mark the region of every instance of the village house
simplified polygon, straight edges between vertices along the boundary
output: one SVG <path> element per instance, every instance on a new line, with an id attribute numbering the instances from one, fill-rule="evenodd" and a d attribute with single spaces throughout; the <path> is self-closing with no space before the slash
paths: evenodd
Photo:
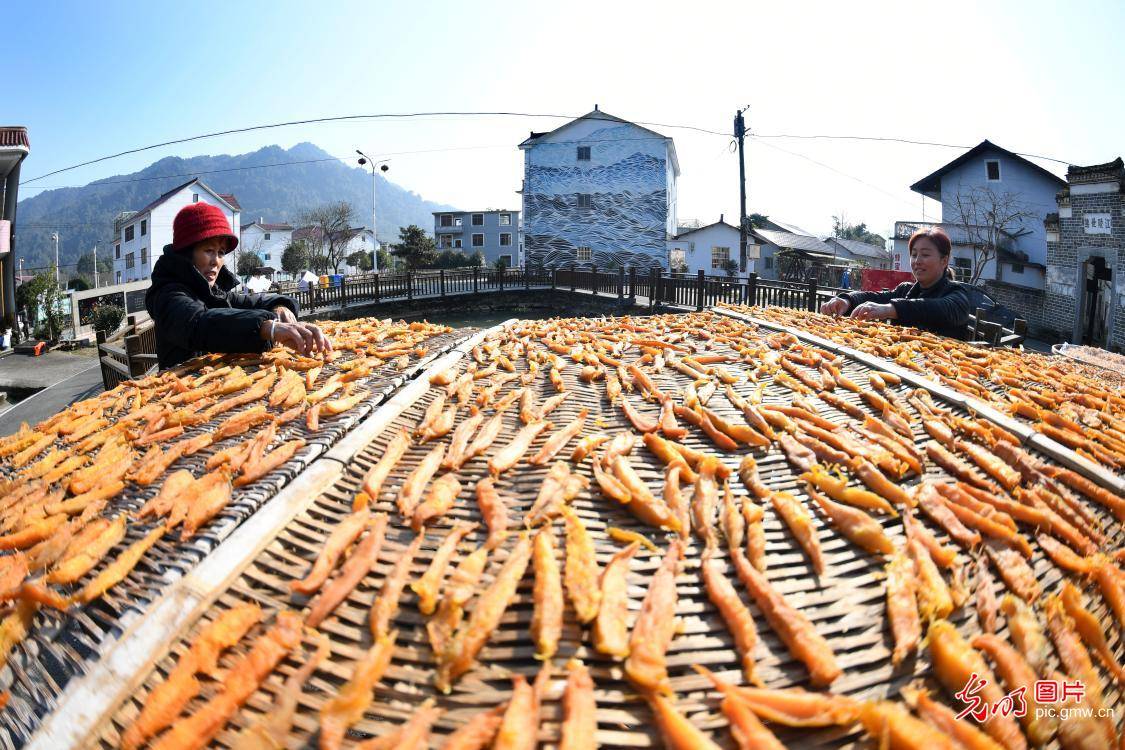
<path id="1" fill-rule="evenodd" d="M 469 257 L 481 251 L 486 265 L 502 262 L 509 268 L 522 267 L 524 262 L 519 223 L 520 212 L 503 209 L 490 209 L 481 211 L 454 211 L 434 212 L 434 235 L 438 251 L 457 250 Z"/>
<path id="2" fill-rule="evenodd" d="M 549 132 L 534 132 L 518 146 L 524 153 L 524 175 L 521 189 L 525 255 L 528 267 L 560 268 L 578 264 L 600 268 L 629 267 L 644 269 L 668 266 L 667 240 L 676 234 L 677 179 L 681 172 L 672 138 L 596 109 Z"/>
<path id="3" fill-rule="evenodd" d="M 939 226 L 950 236 L 953 247 L 951 267 L 957 280 L 977 283 L 993 298 L 1026 320 L 1033 332 L 1039 324 L 1044 303 L 1047 262 L 1047 239 L 1043 221 L 1056 210 L 1055 194 L 1067 183 L 1059 177 L 1025 158 L 985 140 L 912 185 L 911 190 L 941 203 L 941 218 L 937 221 L 896 221 L 893 239 L 894 270 L 909 270 L 908 239 L 916 230 Z M 995 253 L 985 253 L 980 250 L 993 237 L 996 246 Z"/>
<path id="4" fill-rule="evenodd" d="M 748 245 L 748 253 L 753 251 L 760 261 L 757 265 L 759 277 L 775 280 L 806 281 L 811 273 L 820 274 L 818 269 L 834 263 L 834 252 L 830 247 L 811 233 L 799 227 L 762 217 L 749 232 L 752 245 Z"/>
<path id="5" fill-rule="evenodd" d="M 858 240 L 831 237 L 824 239 L 824 243 L 834 251 L 836 263 L 846 262 L 856 266 L 881 270 L 888 270 L 892 268 L 893 260 L 891 251 L 881 246 L 863 242 Z"/>
<path id="6" fill-rule="evenodd" d="M 1125 243 L 1125 162 L 1119 157 L 1113 162 L 1091 166 L 1072 166 L 1068 168 L 1066 184 L 1056 195 L 1057 210 L 1044 219 L 1046 243 L 1046 275 L 1045 302 L 1035 323 L 1061 339 L 1121 351 L 1125 348 Z"/>
<path id="7" fill-rule="evenodd" d="M 238 227 L 241 208 L 235 196 L 220 194 L 196 178 L 166 192 L 138 211 L 122 212 L 114 219 L 114 282 L 118 284 L 149 279 L 153 266 L 166 245 L 172 242 L 173 219 L 180 209 L 192 203 L 205 202 L 220 208 L 231 227 Z M 237 265 L 237 251 L 227 256 L 226 262 L 233 267 Z"/>
<path id="8" fill-rule="evenodd" d="M 667 242 L 668 252 L 668 267 L 674 272 L 688 273 L 694 275 L 700 271 L 709 276 L 729 276 L 743 278 L 756 271 L 759 246 L 751 244 L 748 237 L 747 254 L 748 258 L 746 271 L 739 271 L 739 258 L 740 238 L 739 229 L 725 221 L 721 214 L 718 221 L 702 227 L 684 228 Z"/>
<path id="9" fill-rule="evenodd" d="M 261 260 L 264 267 L 269 267 L 275 272 L 282 272 L 281 264 L 282 254 L 291 241 L 294 229 L 292 225 L 285 223 L 267 223 L 261 217 L 256 221 L 241 226 L 239 249 L 243 252 L 251 252 L 257 254 Z"/>

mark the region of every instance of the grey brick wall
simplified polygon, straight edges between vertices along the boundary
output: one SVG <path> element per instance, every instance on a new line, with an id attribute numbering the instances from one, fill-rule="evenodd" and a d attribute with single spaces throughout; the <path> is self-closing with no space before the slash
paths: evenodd
<path id="1" fill-rule="evenodd" d="M 1125 194 L 1119 191 L 1076 195 L 1072 190 L 1070 195 L 1059 200 L 1061 215 L 1069 202 L 1070 216 L 1059 216 L 1059 241 L 1047 243 L 1047 275 L 1041 326 L 1045 331 L 1057 333 L 1060 338 L 1070 340 L 1079 311 L 1078 307 L 1081 296 L 1078 277 L 1079 257 L 1083 248 L 1101 249 L 1108 259 L 1113 258 L 1113 277 L 1111 289 L 1111 304 L 1114 308 L 1114 326 L 1110 336 L 1110 349 L 1125 349 L 1125 278 L 1125 210 Z M 1109 214 L 1113 232 L 1107 234 L 1086 234 L 1082 221 L 1087 213 Z"/>
<path id="2" fill-rule="evenodd" d="M 1017 286 L 987 280 L 984 284 L 986 290 L 996 301 L 1012 310 L 1017 316 L 1027 321 L 1029 332 L 1033 337 L 1040 337 L 1045 333 L 1050 333 L 1045 328 L 1043 323 L 1046 303 L 1046 293 L 1042 290 L 1021 288 Z"/>

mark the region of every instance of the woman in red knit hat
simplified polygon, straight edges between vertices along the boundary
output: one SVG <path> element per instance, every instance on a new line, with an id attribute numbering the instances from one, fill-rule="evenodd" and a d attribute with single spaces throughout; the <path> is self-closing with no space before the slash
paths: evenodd
<path id="1" fill-rule="evenodd" d="M 277 294 L 249 294 L 232 291 L 239 285 L 236 276 L 224 266 L 224 256 L 237 247 L 238 241 L 221 209 L 203 201 L 184 206 L 173 220 L 173 239 L 154 266 L 151 285 L 146 294 L 146 307 L 155 325 L 158 358 L 161 369 L 175 366 L 195 356 L 210 352 L 259 352 L 278 342 L 303 354 L 331 351 L 331 344 L 317 326 L 297 321 L 298 305 L 291 297 Z"/>

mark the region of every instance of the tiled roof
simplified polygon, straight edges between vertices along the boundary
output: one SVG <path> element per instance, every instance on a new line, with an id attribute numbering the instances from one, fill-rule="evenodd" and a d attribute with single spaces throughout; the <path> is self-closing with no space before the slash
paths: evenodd
<path id="1" fill-rule="evenodd" d="M 835 242 L 854 255 L 883 259 L 887 259 L 891 257 L 891 253 L 883 247 L 876 245 L 856 240 L 839 238 L 830 238 L 824 241 L 830 245 Z"/>
<path id="2" fill-rule="evenodd" d="M 264 231 L 291 231 L 295 228 L 293 226 L 285 223 L 270 223 L 251 222 L 251 223 L 242 225 L 240 230 L 244 231 L 256 225 Z"/>
<path id="3" fill-rule="evenodd" d="M 242 210 L 240 205 L 236 197 L 232 194 L 218 194 L 220 198 L 221 198 L 237 210 L 240 211 Z"/>
<path id="4" fill-rule="evenodd" d="M 994 144 L 986 139 L 979 144 L 910 186 L 911 190 L 920 194 L 932 196 L 941 192 L 941 179 L 944 174 L 960 166 L 966 162 L 989 151 L 997 152 L 1012 160 L 1022 163 L 1048 180 L 1062 186 L 1066 182 L 1058 176 L 1029 160 Z"/>
<path id="5" fill-rule="evenodd" d="M 0 126 L 0 147 L 7 148 L 19 148 L 30 149 L 30 144 L 26 128 L 21 126 Z"/>
<path id="6" fill-rule="evenodd" d="M 786 232 L 762 229 L 754 229 L 752 233 L 778 247 L 805 251 L 818 254 L 833 255 L 832 249 L 823 242 L 814 237 Z"/>

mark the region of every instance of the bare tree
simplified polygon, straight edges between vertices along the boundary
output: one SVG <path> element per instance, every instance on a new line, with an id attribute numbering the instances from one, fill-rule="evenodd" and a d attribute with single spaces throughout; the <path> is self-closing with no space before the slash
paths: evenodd
<path id="1" fill-rule="evenodd" d="M 342 201 L 324 205 L 311 210 L 302 217 L 302 222 L 310 228 L 307 239 L 310 250 L 310 262 L 317 270 L 324 272 L 331 268 L 333 273 L 338 273 L 340 267 L 346 260 L 349 242 L 359 232 L 351 227 L 355 220 L 354 210 L 349 202 Z"/>
<path id="2" fill-rule="evenodd" d="M 1021 226 L 1036 216 L 1023 201 L 1020 193 L 1008 192 L 998 192 L 986 186 L 959 187 L 954 196 L 952 221 L 963 235 L 964 243 L 973 248 L 974 260 L 970 283 L 977 284 L 986 265 L 997 258 L 999 249 L 1007 249 L 1013 240 L 1029 232 Z"/>

